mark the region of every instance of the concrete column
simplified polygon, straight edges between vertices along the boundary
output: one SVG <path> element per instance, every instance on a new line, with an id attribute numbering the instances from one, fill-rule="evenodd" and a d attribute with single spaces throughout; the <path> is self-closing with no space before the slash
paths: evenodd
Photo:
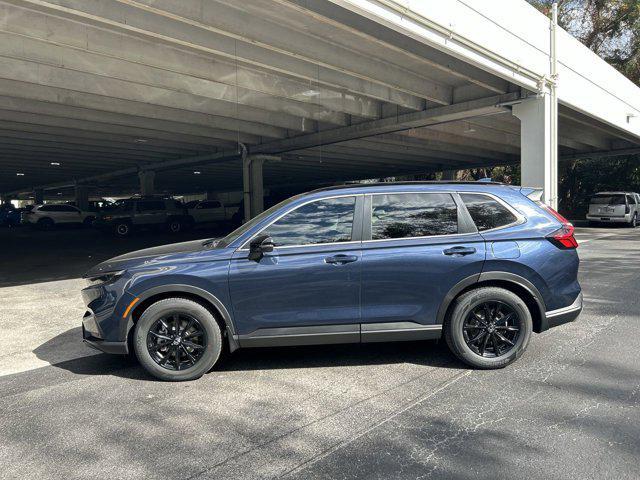
<path id="1" fill-rule="evenodd" d="M 264 159 L 253 159 L 250 166 L 251 184 L 251 201 L 250 205 L 251 219 L 264 211 L 264 197 L 263 174 Z"/>
<path id="2" fill-rule="evenodd" d="M 2 195 L 4 196 L 0 197 L 1 202 L 0 203 L 5 204 L 9 204 L 11 201 L 13 197 L 10 195 Z"/>
<path id="3" fill-rule="evenodd" d="M 247 156 L 243 161 L 243 192 L 244 206 L 244 221 L 246 222 L 262 212 L 264 207 L 263 166 L 266 156 Z"/>
<path id="4" fill-rule="evenodd" d="M 456 180 L 456 178 L 457 170 L 444 170 L 443 172 L 442 170 L 441 180 L 446 181 L 451 181 Z"/>
<path id="5" fill-rule="evenodd" d="M 75 185 L 75 203 L 78 208 L 82 210 L 87 210 L 89 206 L 89 193 L 88 186 L 84 185 Z"/>
<path id="6" fill-rule="evenodd" d="M 140 170 L 138 174 L 140 182 L 140 194 L 143 196 L 150 196 L 154 194 L 154 186 L 155 172 L 150 170 Z"/>
<path id="7" fill-rule="evenodd" d="M 34 189 L 34 204 L 38 205 L 44 203 L 44 190 L 42 189 Z"/>
<path id="8" fill-rule="evenodd" d="M 520 103 L 513 106 L 513 114 L 520 119 L 521 127 L 521 185 L 527 187 L 540 188 L 544 190 L 542 201 L 557 210 L 557 185 L 558 159 L 557 136 L 554 132 L 552 117 L 556 111 L 552 108 L 550 93 L 543 93 L 536 97 L 529 98 Z"/>

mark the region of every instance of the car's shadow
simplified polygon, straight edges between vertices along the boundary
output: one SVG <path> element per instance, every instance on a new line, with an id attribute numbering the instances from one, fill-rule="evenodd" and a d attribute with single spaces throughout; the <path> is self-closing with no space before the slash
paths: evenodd
<path id="1" fill-rule="evenodd" d="M 417 341 L 411 342 L 356 344 L 271 348 L 241 349 L 231 354 L 225 354 L 214 370 L 220 372 L 285 369 L 316 368 L 347 366 L 378 365 L 405 363 L 427 366 L 450 368 L 462 368 L 462 364 L 449 352 L 444 341 Z M 77 375 L 106 375 L 137 379 L 151 379 L 132 356 L 97 354 L 93 355 L 87 350 L 85 356 L 68 360 L 60 361 L 60 351 L 78 350 L 77 342 L 81 342 L 81 332 L 79 326 L 50 339 L 33 350 L 37 358 L 51 364 L 44 369 L 56 368 Z"/>

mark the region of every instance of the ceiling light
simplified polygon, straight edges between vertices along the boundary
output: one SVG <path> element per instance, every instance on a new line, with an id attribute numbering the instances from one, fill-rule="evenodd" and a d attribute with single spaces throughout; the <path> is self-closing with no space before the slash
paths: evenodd
<path id="1" fill-rule="evenodd" d="M 198 175 L 202 174 L 201 173 L 200 171 L 194 171 L 193 174 Z"/>
<path id="2" fill-rule="evenodd" d="M 59 166 L 62 165 L 58 162 L 50 162 L 50 165 L 55 166 Z"/>
<path id="3" fill-rule="evenodd" d="M 23 176 L 26 174 L 19 172 L 15 174 L 18 176 Z"/>
<path id="4" fill-rule="evenodd" d="M 149 140 L 142 138 L 138 138 L 133 141 L 136 143 L 145 143 Z"/>

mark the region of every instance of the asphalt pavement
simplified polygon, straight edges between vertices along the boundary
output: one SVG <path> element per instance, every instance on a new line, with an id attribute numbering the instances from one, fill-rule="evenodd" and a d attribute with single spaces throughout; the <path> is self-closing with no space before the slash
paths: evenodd
<path id="1" fill-rule="evenodd" d="M 153 380 L 132 360 L 97 353 L 80 342 L 82 270 L 112 254 L 168 240 L 152 235 L 126 243 L 100 237 L 89 231 L 66 231 L 40 237 L 2 232 L 0 238 L 12 248 L 0 261 L 0 479 L 107 478 L 259 479 L 281 477 L 311 479 L 457 479 L 640 478 L 640 261 L 640 229 L 578 229 L 585 308 L 579 320 L 533 337 L 526 354 L 517 363 L 498 371 L 470 370 L 455 359 L 441 342 L 422 342 L 247 350 L 236 352 L 203 378 L 188 383 L 164 383 Z M 46 247 L 58 243 L 63 252 Z"/>

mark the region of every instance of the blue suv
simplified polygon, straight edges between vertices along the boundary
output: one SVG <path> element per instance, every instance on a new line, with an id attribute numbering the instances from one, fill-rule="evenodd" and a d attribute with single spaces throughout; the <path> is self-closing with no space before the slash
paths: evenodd
<path id="1" fill-rule="evenodd" d="M 554 211 L 537 201 L 540 191 L 492 183 L 416 183 L 364 184 L 327 188 L 293 197 L 276 205 L 223 238 L 173 244 L 125 254 L 97 265 L 85 275 L 90 285 L 81 292 L 88 309 L 83 320 L 83 340 L 107 353 L 134 353 L 146 370 L 160 380 L 187 380 L 200 377 L 215 365 L 223 351 L 249 347 L 398 341 L 445 338 L 452 352 L 467 364 L 479 368 L 499 368 L 510 364 L 523 354 L 532 334 L 574 320 L 582 310 L 581 288 L 577 280 L 579 262 L 572 225 Z"/>

